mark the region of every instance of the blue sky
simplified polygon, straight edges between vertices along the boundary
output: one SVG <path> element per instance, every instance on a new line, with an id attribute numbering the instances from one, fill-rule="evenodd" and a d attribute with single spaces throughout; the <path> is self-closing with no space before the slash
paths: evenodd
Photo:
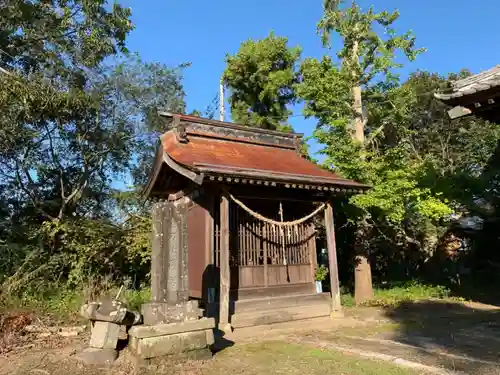
<path id="1" fill-rule="evenodd" d="M 128 44 L 131 51 L 138 52 L 145 60 L 162 62 L 172 66 L 191 61 L 192 66 L 185 71 L 184 83 L 187 96 L 188 109 L 203 109 L 210 104 L 217 93 L 220 76 L 224 69 L 224 58 L 226 53 L 235 53 L 243 40 L 263 38 L 272 30 L 278 35 L 288 37 L 291 46 L 300 45 L 303 50 L 302 56 L 319 57 L 330 52 L 321 47 L 320 38 L 316 34 L 316 25 L 322 15 L 322 0 L 255 0 L 251 1 L 219 0 L 123 0 L 119 2 L 132 8 L 132 20 L 136 27 L 129 37 Z M 401 71 L 402 76 L 418 69 L 432 70 L 441 73 L 456 72 L 463 68 L 470 68 L 474 73 L 500 64 L 500 51 L 499 24 L 500 0 L 478 0 L 474 2 L 463 0 L 358 0 L 363 9 L 373 4 L 377 10 L 390 10 L 399 9 L 401 16 L 395 28 L 401 32 L 411 29 L 416 34 L 418 46 L 429 49 L 412 64 L 408 64 Z M 296 131 L 310 135 L 315 121 L 293 118 L 291 122 Z M 311 151 L 316 151 L 319 147 L 314 144 Z"/>

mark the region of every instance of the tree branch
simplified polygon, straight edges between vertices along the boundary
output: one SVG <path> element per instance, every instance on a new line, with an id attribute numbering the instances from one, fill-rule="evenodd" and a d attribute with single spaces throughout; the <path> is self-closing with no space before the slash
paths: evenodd
<path id="1" fill-rule="evenodd" d="M 16 179 L 18 184 L 22 191 L 24 191 L 29 198 L 36 210 L 38 211 L 52 220 L 56 218 L 49 214 L 40 207 L 39 202 L 36 196 L 24 185 L 19 169 L 22 169 L 31 183 L 33 183 L 33 182 L 29 173 L 24 167 L 20 167 L 18 161 L 16 161 Z"/>
<path id="2" fill-rule="evenodd" d="M 62 166 L 60 163 L 59 159 L 56 154 L 53 146 L 53 142 L 51 134 L 52 130 L 53 132 L 57 127 L 58 126 L 55 127 L 51 130 L 49 130 L 47 124 L 43 124 L 47 132 L 47 134 L 49 141 L 49 146 L 52 158 L 54 165 L 58 168 L 59 172 L 59 178 L 61 193 L 61 197 L 64 202 L 65 198 L 65 191 L 63 179 L 63 173 Z"/>

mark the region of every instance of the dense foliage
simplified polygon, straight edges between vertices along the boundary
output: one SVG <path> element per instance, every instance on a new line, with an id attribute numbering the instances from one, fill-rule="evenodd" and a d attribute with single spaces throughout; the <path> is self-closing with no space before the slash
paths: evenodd
<path id="1" fill-rule="evenodd" d="M 294 102 L 296 98 L 293 86 L 297 79 L 296 64 L 301 54 L 300 47 L 291 48 L 287 47 L 287 38 L 277 37 L 272 33 L 266 38 L 258 41 L 248 40 L 242 44 L 238 53 L 233 56 L 226 56 L 227 66 L 223 76 L 224 83 L 230 90 L 229 100 L 232 118 L 237 123 L 246 124 L 266 129 L 279 130 L 289 129 L 287 121 L 291 113 L 287 106 Z"/>

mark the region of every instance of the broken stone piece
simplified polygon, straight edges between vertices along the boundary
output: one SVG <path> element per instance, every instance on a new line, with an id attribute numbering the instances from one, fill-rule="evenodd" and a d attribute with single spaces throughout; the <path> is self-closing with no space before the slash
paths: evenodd
<path id="1" fill-rule="evenodd" d="M 141 315 L 137 311 L 129 310 L 125 304 L 119 301 L 113 300 L 108 300 L 101 302 L 92 302 L 82 305 L 80 312 L 81 316 L 92 321 L 101 321 L 114 323 L 129 326 L 139 324 L 141 321 Z"/>
<path id="2" fill-rule="evenodd" d="M 89 346 L 94 348 L 107 349 L 116 349 L 117 344 L 120 333 L 120 325 L 114 323 L 97 321 L 93 323 L 91 332 L 91 336 Z"/>

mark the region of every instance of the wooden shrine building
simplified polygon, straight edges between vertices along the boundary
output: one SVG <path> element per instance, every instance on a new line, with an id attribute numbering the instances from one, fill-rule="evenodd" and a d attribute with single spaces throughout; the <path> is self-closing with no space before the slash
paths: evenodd
<path id="1" fill-rule="evenodd" d="M 453 107 L 448 113 L 451 119 L 459 118 L 465 116 L 473 114 L 486 120 L 497 123 L 500 122 L 500 65 L 491 69 L 475 75 L 453 82 L 451 86 L 448 90 L 444 90 L 435 94 L 436 98 Z"/>
<path id="2" fill-rule="evenodd" d="M 341 310 L 332 206 L 329 200 L 334 196 L 359 192 L 365 189 L 364 185 L 340 177 L 318 166 L 300 155 L 301 135 L 253 128 L 190 116 L 163 113 L 168 131 L 162 135 L 154 166 L 144 192 L 147 196 L 157 201 L 153 209 L 153 226 L 154 234 L 152 256 L 152 301 L 169 301 L 168 293 L 188 293 L 190 298 L 199 299 L 207 305 L 214 304 L 218 306 L 219 326 L 228 324 L 235 309 L 235 303 L 247 300 L 257 307 L 259 300 L 283 296 L 310 296 L 315 294 L 316 232 L 312 218 L 317 215 L 324 215 L 326 228 L 332 298 L 328 297 L 328 305 L 334 311 Z M 179 262 L 187 274 L 184 287 L 174 292 L 165 286 L 169 281 L 163 271 L 171 261 Z M 185 254 L 181 260 L 165 260 L 172 246 L 184 249 Z"/>

